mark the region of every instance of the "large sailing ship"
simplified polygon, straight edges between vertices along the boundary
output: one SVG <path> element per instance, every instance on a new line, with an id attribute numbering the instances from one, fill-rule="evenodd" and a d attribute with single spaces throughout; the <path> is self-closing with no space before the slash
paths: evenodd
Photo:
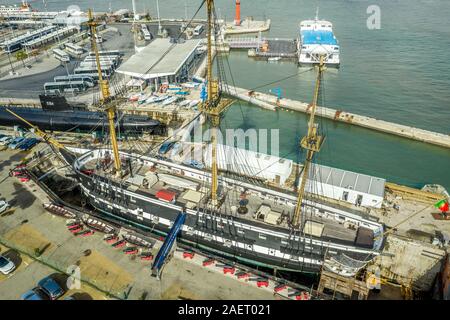
<path id="1" fill-rule="evenodd" d="M 180 213 L 184 212 L 186 217 L 177 240 L 210 253 L 253 265 L 299 272 L 319 272 L 324 265 L 341 274 L 353 275 L 380 253 L 383 243 L 383 226 L 348 209 L 327 203 L 305 193 L 313 166 L 314 155 L 319 152 L 324 139 L 315 120 L 316 109 L 322 77 L 325 69 L 323 58 L 319 66 L 307 133 L 299 144 L 307 153 L 296 192 L 258 183 L 244 177 L 219 170 L 217 137 L 221 114 L 233 103 L 223 95 L 223 84 L 213 76 L 213 39 L 216 26 L 214 20 L 214 0 L 206 0 L 207 12 L 207 74 L 206 78 L 207 96 L 199 109 L 211 125 L 210 151 L 204 163 L 210 163 L 210 169 L 201 169 L 150 154 L 146 155 L 121 151 L 116 140 L 115 125 L 115 104 L 109 93 L 108 84 L 102 77 L 96 42 L 92 40 L 92 49 L 96 52 L 102 96 L 102 104 L 108 116 L 110 135 L 110 147 L 88 151 L 76 156 L 56 144 L 61 154 L 73 168 L 83 195 L 92 206 L 106 215 L 139 226 L 147 232 L 167 236 Z M 90 13 L 90 26 L 92 34 L 96 34 L 96 24 Z M 53 142 L 47 135 L 48 142 Z"/>

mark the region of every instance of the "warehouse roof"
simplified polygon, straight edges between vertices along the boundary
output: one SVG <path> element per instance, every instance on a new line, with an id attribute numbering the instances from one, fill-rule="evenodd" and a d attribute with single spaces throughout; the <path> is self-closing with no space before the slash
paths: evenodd
<path id="1" fill-rule="evenodd" d="M 309 176 L 311 180 L 321 183 L 330 185 L 346 189 L 354 190 L 362 193 L 369 194 L 381 197 L 384 197 L 384 192 L 386 180 L 384 179 L 340 169 L 315 164 L 311 167 Z"/>
<path id="2" fill-rule="evenodd" d="M 176 75 L 181 68 L 196 49 L 201 41 L 199 40 L 187 40 L 182 43 L 171 43 L 169 39 L 157 38 L 142 50 L 134 55 L 119 68 L 116 72 L 139 78 L 148 79 L 165 76 Z"/>
<path id="3" fill-rule="evenodd" d="M 276 181 L 278 176 L 280 185 L 286 184 L 285 183 L 291 174 L 293 169 L 293 161 L 266 154 L 244 149 L 236 148 L 227 145 L 219 144 L 217 146 L 217 158 L 218 166 L 220 170 L 232 172 L 251 177 L 257 177 L 274 181 Z M 205 162 L 210 169 L 212 160 L 212 148 L 210 143 L 206 149 Z"/>

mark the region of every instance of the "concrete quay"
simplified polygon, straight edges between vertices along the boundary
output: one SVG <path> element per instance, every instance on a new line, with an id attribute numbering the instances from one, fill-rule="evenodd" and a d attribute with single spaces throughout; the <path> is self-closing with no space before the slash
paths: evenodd
<path id="1" fill-rule="evenodd" d="M 355 114 L 339 110 L 322 107 L 318 107 L 317 112 L 318 116 L 345 123 L 358 126 L 377 131 L 399 136 L 413 140 L 443 147 L 450 148 L 450 135 L 430 131 L 422 129 L 394 123 L 365 116 Z M 261 103 L 265 105 L 264 109 L 271 109 L 267 106 L 272 104 L 275 108 L 287 109 L 304 113 L 310 113 L 310 104 L 294 100 L 284 98 L 279 100 L 274 96 L 258 92 L 254 92 L 249 97 L 249 90 L 237 88 L 232 88 L 229 93 L 239 99 L 243 96 L 248 96 L 243 100 L 261 107 Z"/>
<path id="2" fill-rule="evenodd" d="M 237 26 L 232 22 L 226 22 L 223 24 L 224 28 L 223 33 L 225 37 L 231 35 L 245 34 L 249 34 L 269 31 L 271 24 L 271 20 L 269 19 L 265 21 L 259 21 L 248 19 L 246 19 L 241 22 L 241 25 Z"/>

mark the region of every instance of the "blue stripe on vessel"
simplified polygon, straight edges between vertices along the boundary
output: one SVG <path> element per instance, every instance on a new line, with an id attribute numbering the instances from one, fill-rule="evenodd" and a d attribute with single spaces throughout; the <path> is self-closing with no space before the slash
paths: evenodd
<path id="1" fill-rule="evenodd" d="M 302 43 L 305 45 L 315 44 L 330 45 L 338 45 L 338 43 L 333 33 L 334 32 L 322 30 L 305 30 L 301 32 L 302 36 Z"/>

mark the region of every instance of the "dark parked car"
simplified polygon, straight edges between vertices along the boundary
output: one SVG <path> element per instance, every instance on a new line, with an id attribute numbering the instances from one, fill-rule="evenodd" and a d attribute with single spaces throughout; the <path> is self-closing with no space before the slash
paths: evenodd
<path id="1" fill-rule="evenodd" d="M 21 296 L 21 299 L 24 300 L 47 300 L 51 299 L 49 297 L 41 288 L 37 287 L 27 292 Z"/>
<path id="2" fill-rule="evenodd" d="M 38 286 L 49 296 L 51 300 L 55 300 L 60 297 L 65 293 L 65 291 L 61 286 L 53 277 L 49 276 L 46 277 L 38 282 Z"/>
<path id="3" fill-rule="evenodd" d="M 165 154 L 174 146 L 175 142 L 173 141 L 167 141 L 169 142 L 164 142 L 159 149 L 158 153 L 160 154 L 158 155 L 163 155 Z"/>
<path id="4" fill-rule="evenodd" d="M 19 149 L 26 151 L 30 149 L 36 145 L 38 142 L 39 144 L 39 140 L 34 138 L 29 138 L 31 139 L 27 139 L 26 141 L 19 145 Z"/>

